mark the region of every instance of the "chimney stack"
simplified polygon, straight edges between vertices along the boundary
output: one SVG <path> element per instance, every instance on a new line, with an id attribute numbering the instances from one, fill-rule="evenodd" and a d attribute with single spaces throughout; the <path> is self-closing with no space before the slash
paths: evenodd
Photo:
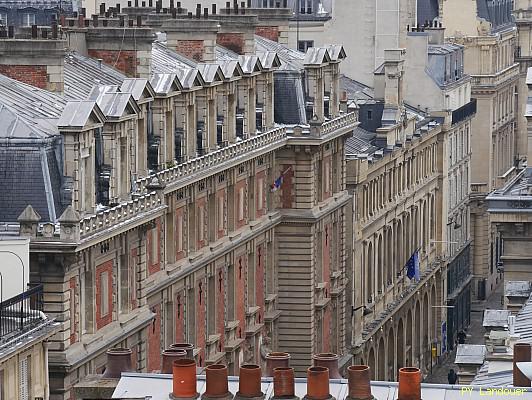
<path id="1" fill-rule="evenodd" d="M 290 357 L 291 357 L 289 353 L 281 352 L 271 352 L 266 355 L 266 368 L 264 372 L 264 376 L 273 376 L 273 370 L 276 368 L 288 368 L 289 366 Z"/>
<path id="2" fill-rule="evenodd" d="M 515 343 L 513 350 L 514 353 L 513 358 L 513 386 L 518 387 L 531 387 L 531 381 L 518 369 L 516 364 L 519 362 L 531 362 L 531 345 L 528 343 Z"/>
<path id="3" fill-rule="evenodd" d="M 313 356 L 314 366 L 320 366 L 328 368 L 329 372 L 329 377 L 332 379 L 341 379 L 342 377 L 339 371 L 339 364 L 338 366 L 339 357 L 337 354 L 331 353 L 320 353 Z"/>
<path id="4" fill-rule="evenodd" d="M 183 359 L 187 358 L 187 354 L 185 350 L 169 348 L 163 351 L 162 356 L 162 362 L 161 373 L 166 374 L 172 374 L 173 370 L 173 362 L 179 359 Z"/>
<path id="5" fill-rule="evenodd" d="M 371 392 L 370 377 L 370 370 L 369 366 L 363 365 L 354 365 L 348 367 L 348 396 L 346 400 L 369 400 L 374 399 Z"/>
<path id="6" fill-rule="evenodd" d="M 399 391 L 397 400 L 421 400 L 421 371 L 417 368 L 406 367 L 408 368 L 399 368 Z"/>
<path id="7" fill-rule="evenodd" d="M 260 366 L 252 364 L 248 364 L 240 367 L 239 378 L 239 390 L 235 396 L 235 400 L 255 398 L 263 397 L 264 395 L 261 390 L 261 370 Z"/>
<path id="8" fill-rule="evenodd" d="M 103 374 L 103 378 L 110 378 L 119 379 L 122 372 L 132 372 L 132 358 L 131 360 L 132 353 L 131 349 L 127 348 L 112 348 L 106 351 L 107 357 L 107 362 L 105 371 Z"/>
<path id="9" fill-rule="evenodd" d="M 205 368 L 206 382 L 206 388 L 205 392 L 202 396 L 202 400 L 233 400 L 233 394 L 229 392 L 228 383 L 228 371 L 226 366 L 221 364 L 214 364 Z"/>
<path id="10" fill-rule="evenodd" d="M 169 346 L 170 349 L 174 349 L 181 350 L 185 351 L 186 353 L 187 358 L 192 359 L 194 359 L 194 353 L 193 355 L 194 345 L 190 343 L 174 343 Z"/>
<path id="11" fill-rule="evenodd" d="M 295 396 L 295 379 L 294 368 L 286 367 L 279 367 L 273 369 L 273 376 L 274 394 L 273 399 L 294 400 L 298 400 L 299 398 Z"/>
<path id="12" fill-rule="evenodd" d="M 199 395 L 196 388 L 197 384 L 196 379 L 196 364 L 194 360 L 190 359 L 179 359 L 173 362 L 173 389 L 170 398 L 183 399 L 196 399 Z"/>
<path id="13" fill-rule="evenodd" d="M 319 366 L 315 366 L 307 369 L 307 393 L 303 400 L 324 400 L 331 399 L 330 389 L 329 384 L 329 372 L 328 368 Z"/>

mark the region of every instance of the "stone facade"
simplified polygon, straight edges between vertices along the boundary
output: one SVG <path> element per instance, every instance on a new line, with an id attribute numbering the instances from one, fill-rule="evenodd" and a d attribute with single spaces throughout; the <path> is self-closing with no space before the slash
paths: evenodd
<path id="1" fill-rule="evenodd" d="M 339 58 L 324 49 L 324 58 L 304 66 L 317 118 L 310 126 L 274 128 L 273 110 L 273 80 L 278 61 L 262 61 L 247 48 L 234 75 L 226 76 L 217 64 L 215 72 L 183 67 L 194 79 L 177 69 L 164 92 L 154 78 L 133 80 L 140 90 L 102 93 L 114 107 L 88 102 L 91 108 L 82 121 L 72 120 L 78 103 L 66 103 L 63 117 L 55 123 L 64 140 L 65 162 L 63 174 L 72 179 L 72 203 L 58 220 L 58 232 L 36 229 L 47 221 L 21 221 L 20 231 L 31 233 L 30 280 L 44 283 L 44 309 L 60 323 L 60 330 L 50 341 L 49 369 L 52 399 L 71 399 L 74 385 L 87 374 L 102 372 L 105 366 L 105 350 L 112 346 L 131 347 L 136 371 L 159 371 L 161 350 L 180 340 L 195 343 L 195 357 L 200 367 L 222 361 L 228 365 L 230 374 L 236 374 L 243 362 L 263 363 L 266 352 L 274 350 L 289 351 L 296 371 L 303 374 L 314 353 L 328 351 L 340 353 L 345 364 L 351 360 L 346 344 L 346 210 L 350 199 L 345 190 L 344 141 L 357 124 L 356 114 L 340 113 L 337 88 Z M 134 29 L 137 33 L 137 55 L 148 42 L 148 28 L 111 28 L 119 22 L 110 18 L 106 26 L 71 27 L 69 34 L 86 40 L 81 47 L 116 67 L 119 62 L 112 52 L 124 40 L 125 51 Z M 175 40 L 188 37 L 186 25 L 172 19 L 167 28 Z M 322 89 L 325 82 L 333 88 L 327 110 Z M 108 189 L 101 185 L 101 167 L 108 168 Z M 237 106 L 242 115 L 242 131 L 237 131 Z M 148 157 L 149 143 L 159 143 L 157 151 Z M 138 70 L 122 69 L 127 75 L 142 76 Z M 209 20 L 196 20 L 197 27 Z M 246 32 L 254 32 L 254 21 Z M 272 185 L 281 177 L 282 185 Z"/>
<path id="2" fill-rule="evenodd" d="M 519 67 L 515 60 L 516 28 L 508 22 L 494 31 L 495 25 L 479 19 L 475 24 L 472 16 L 478 14 L 477 5 L 464 9 L 463 2 L 449 1 L 444 3 L 443 12 L 444 25 L 450 24 L 451 28 L 447 30 L 447 40 L 465 46 L 465 55 L 464 70 L 472 76 L 471 94 L 477 101 L 477 116 L 473 119 L 471 145 L 476 150 L 472 153 L 471 166 L 471 208 L 472 258 L 473 279 L 472 290 L 474 298 L 481 300 L 487 298 L 501 280 L 501 275 L 497 270 L 497 257 L 500 240 L 490 222 L 485 199 L 490 192 L 501 187 L 514 176 L 522 164 L 524 154 L 520 150 L 522 141 L 520 125 L 522 121 L 516 116 L 517 105 L 526 97 L 514 96 L 519 90 L 518 74 Z"/>

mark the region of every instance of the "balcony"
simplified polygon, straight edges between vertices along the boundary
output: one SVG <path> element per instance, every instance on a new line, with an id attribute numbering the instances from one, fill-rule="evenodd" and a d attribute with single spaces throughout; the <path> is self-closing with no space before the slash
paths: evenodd
<path id="1" fill-rule="evenodd" d="M 129 221 L 134 221 L 151 211 L 156 211 L 165 207 L 161 202 L 161 199 L 154 193 L 143 195 L 114 207 L 84 218 L 80 222 L 80 238 L 84 239 L 94 234 L 118 225 L 123 224 Z"/>
<path id="2" fill-rule="evenodd" d="M 470 102 L 459 108 L 453 111 L 452 116 L 452 125 L 459 123 L 471 117 L 476 114 L 477 108 L 477 101 L 473 98 Z"/>
<path id="3" fill-rule="evenodd" d="M 221 165 L 226 162 L 238 161 L 243 162 L 247 156 L 253 156 L 254 152 L 260 151 L 260 155 L 274 149 L 270 147 L 280 147 L 285 144 L 286 132 L 284 128 L 278 128 L 259 135 L 253 136 L 250 138 L 209 153 L 173 167 L 139 180 L 137 183 L 140 190 L 143 191 L 153 178 L 157 178 L 160 183 L 166 185 L 176 184 L 201 172 L 207 173 L 210 175 L 214 174 L 212 168 L 225 168 Z"/>
<path id="4" fill-rule="evenodd" d="M 512 79 L 517 79 L 519 72 L 519 66 L 517 63 L 510 66 L 505 69 L 494 74 L 472 75 L 472 79 L 471 83 L 473 87 L 472 90 L 474 91 L 481 88 L 494 88 L 501 84 L 506 82 Z"/>
<path id="5" fill-rule="evenodd" d="M 43 312 L 43 285 L 40 284 L 18 295 L 0 303 L 0 345 L 12 339 L 32 330 L 40 326 L 48 320 Z"/>

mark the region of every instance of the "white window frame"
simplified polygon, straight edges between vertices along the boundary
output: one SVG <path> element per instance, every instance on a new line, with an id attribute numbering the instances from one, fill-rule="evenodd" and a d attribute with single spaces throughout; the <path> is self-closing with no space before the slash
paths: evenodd
<path id="1" fill-rule="evenodd" d="M 7 13 L 5 12 L 0 12 L 0 24 L 7 28 L 8 25 L 8 20 Z"/>
<path id="2" fill-rule="evenodd" d="M 35 25 L 36 17 L 35 13 L 27 12 L 26 12 L 22 14 L 22 26 L 28 27 L 34 25 Z"/>

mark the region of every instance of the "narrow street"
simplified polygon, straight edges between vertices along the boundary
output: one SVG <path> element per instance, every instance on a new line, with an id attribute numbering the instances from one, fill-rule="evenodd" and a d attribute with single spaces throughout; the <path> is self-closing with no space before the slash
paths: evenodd
<path id="1" fill-rule="evenodd" d="M 487 300 L 480 302 L 473 302 L 471 310 L 471 324 L 467 331 L 467 335 L 466 344 L 484 344 L 484 329 L 482 325 L 484 310 L 489 309 L 502 309 L 501 299 L 503 294 L 503 283 L 501 282 L 496 289 Z M 448 353 L 446 357 L 440 360 L 439 364 L 433 367 L 433 372 L 424 381 L 428 383 L 439 383 L 448 384 L 447 375 L 451 368 L 458 372 L 458 368 L 454 363 L 456 352 L 456 346 L 451 353 Z"/>

